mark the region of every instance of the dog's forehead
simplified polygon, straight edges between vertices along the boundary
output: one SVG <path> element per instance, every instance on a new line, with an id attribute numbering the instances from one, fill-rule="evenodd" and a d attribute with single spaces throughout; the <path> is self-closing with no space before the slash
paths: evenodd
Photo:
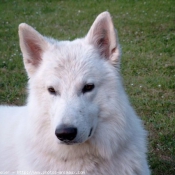
<path id="1" fill-rule="evenodd" d="M 62 78 L 66 77 L 70 77 L 73 79 L 77 77 L 88 76 L 93 76 L 97 73 L 98 75 L 100 64 L 100 60 L 98 52 L 91 46 L 87 44 L 84 44 L 80 39 L 80 41 L 68 42 L 58 43 L 57 45 L 53 45 L 48 52 L 45 53 L 43 58 L 44 62 L 44 66 L 45 72 L 49 72 L 49 74 L 53 74 L 57 76 Z"/>

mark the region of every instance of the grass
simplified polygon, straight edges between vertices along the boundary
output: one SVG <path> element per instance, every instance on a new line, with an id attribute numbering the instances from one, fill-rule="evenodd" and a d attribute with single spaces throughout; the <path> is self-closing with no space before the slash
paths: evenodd
<path id="1" fill-rule="evenodd" d="M 22 61 L 19 45 L 17 30 L 19 23 L 25 22 L 33 26 L 42 34 L 63 40 L 64 39 L 71 39 L 84 36 L 87 32 L 93 21 L 100 12 L 108 10 L 112 14 L 115 25 L 118 30 L 121 45 L 123 50 L 122 65 L 122 73 L 124 77 L 124 83 L 131 101 L 137 112 L 144 121 L 146 129 L 149 131 L 149 151 L 148 156 L 153 175 L 175 175 L 175 5 L 174 0 L 144 0 L 111 0 L 107 1 L 103 0 L 86 1 L 74 0 L 61 1 L 55 0 L 32 1 L 22 0 L 2 0 L 0 6 L 0 41 L 1 45 L 0 50 L 0 104 L 12 104 L 21 105 L 25 102 L 26 94 L 25 88 L 27 80 Z"/>

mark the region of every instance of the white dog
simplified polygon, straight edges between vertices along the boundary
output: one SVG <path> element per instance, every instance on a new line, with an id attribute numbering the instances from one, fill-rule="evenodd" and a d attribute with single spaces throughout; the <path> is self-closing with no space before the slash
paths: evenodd
<path id="1" fill-rule="evenodd" d="M 146 133 L 143 128 L 142 123 L 135 113 L 129 102 L 122 85 L 120 73 L 120 59 L 121 53 L 116 32 L 109 12 L 103 12 L 96 18 L 87 35 L 83 38 L 72 41 L 59 41 L 49 38 L 44 37 L 31 27 L 24 23 L 19 25 L 19 31 L 20 45 L 23 56 L 24 64 L 29 78 L 28 87 L 29 94 L 26 106 L 20 107 L 16 107 L 0 106 L 0 172 L 11 174 L 18 174 L 22 173 L 35 174 L 36 171 L 45 174 L 66 174 L 105 175 L 149 175 L 150 173 L 147 162 L 146 150 Z"/>

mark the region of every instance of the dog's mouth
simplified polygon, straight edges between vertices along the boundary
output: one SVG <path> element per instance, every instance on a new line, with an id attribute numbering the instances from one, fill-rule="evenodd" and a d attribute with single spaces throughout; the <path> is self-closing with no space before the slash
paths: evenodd
<path id="1" fill-rule="evenodd" d="M 90 137 L 92 134 L 93 128 L 93 126 L 90 130 L 88 137 Z"/>
<path id="2" fill-rule="evenodd" d="M 71 145 L 78 144 L 78 142 L 68 141 L 62 141 L 59 143 L 67 145 Z"/>

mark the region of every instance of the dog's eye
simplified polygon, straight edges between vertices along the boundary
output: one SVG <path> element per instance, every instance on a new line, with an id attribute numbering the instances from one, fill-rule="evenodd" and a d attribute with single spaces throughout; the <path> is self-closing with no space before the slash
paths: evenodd
<path id="1" fill-rule="evenodd" d="M 82 92 L 84 93 L 92 91 L 94 88 L 95 87 L 94 84 L 87 84 L 83 87 Z"/>
<path id="2" fill-rule="evenodd" d="M 48 89 L 49 93 L 55 95 L 56 93 L 55 89 L 53 87 L 49 87 Z"/>

